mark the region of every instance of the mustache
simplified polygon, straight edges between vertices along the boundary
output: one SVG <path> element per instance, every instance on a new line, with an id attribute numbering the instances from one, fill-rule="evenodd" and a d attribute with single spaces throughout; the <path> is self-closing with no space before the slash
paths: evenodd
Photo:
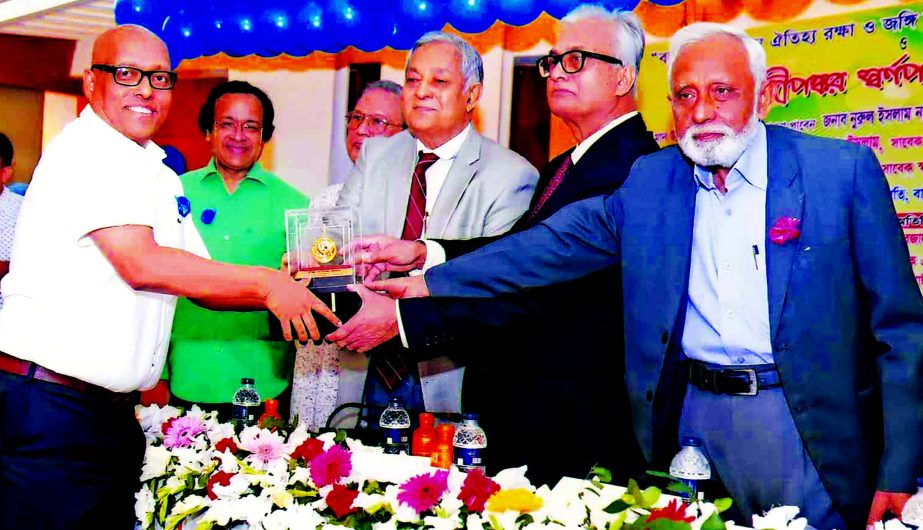
<path id="1" fill-rule="evenodd" d="M 694 125 L 689 127 L 686 131 L 685 136 L 690 139 L 695 135 L 706 134 L 720 134 L 731 137 L 737 134 L 737 131 L 726 125 L 716 124 L 714 125 Z"/>

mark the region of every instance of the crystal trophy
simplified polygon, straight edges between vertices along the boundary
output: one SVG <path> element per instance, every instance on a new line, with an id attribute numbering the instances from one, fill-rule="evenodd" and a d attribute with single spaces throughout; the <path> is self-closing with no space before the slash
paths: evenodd
<path id="1" fill-rule="evenodd" d="M 349 245 L 355 234 L 360 233 L 359 214 L 355 208 L 337 207 L 338 208 L 286 210 L 286 231 L 289 271 L 295 279 L 311 279 L 310 290 L 318 292 L 341 292 L 347 290 L 347 285 L 354 284 L 357 278 L 352 249 Z"/>

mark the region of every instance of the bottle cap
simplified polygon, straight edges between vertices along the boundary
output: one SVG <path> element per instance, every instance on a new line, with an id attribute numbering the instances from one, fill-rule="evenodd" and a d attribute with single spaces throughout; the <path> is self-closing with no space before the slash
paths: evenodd
<path id="1" fill-rule="evenodd" d="M 462 418 L 463 416 L 463 420 L 477 420 L 479 416 L 477 413 L 463 413 Z"/>
<path id="2" fill-rule="evenodd" d="M 278 400 L 273 398 L 267 398 L 265 401 L 265 412 L 268 414 L 278 414 Z"/>
<path id="3" fill-rule="evenodd" d="M 250 384 L 250 385 L 254 384 L 254 379 L 252 378 L 241 378 L 241 384 L 243 385 Z"/>
<path id="4" fill-rule="evenodd" d="M 693 436 L 683 436 L 681 439 L 681 446 L 702 447 L 703 443 L 701 439 L 697 437 Z"/>
<path id="5" fill-rule="evenodd" d="M 389 403 L 392 405 L 401 405 L 401 407 L 403 403 L 401 398 L 397 396 L 394 396 L 389 398 Z"/>
<path id="6" fill-rule="evenodd" d="M 432 413 L 424 412 L 419 413 L 419 423 L 421 427 L 425 426 L 429 428 L 433 428 L 434 422 L 434 417 Z"/>

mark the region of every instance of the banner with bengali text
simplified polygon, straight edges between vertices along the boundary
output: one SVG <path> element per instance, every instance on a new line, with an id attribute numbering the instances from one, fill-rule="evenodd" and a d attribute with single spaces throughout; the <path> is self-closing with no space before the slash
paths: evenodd
<path id="1" fill-rule="evenodd" d="M 773 102 L 766 121 L 810 134 L 842 139 L 870 147 L 877 155 L 891 186 L 891 194 L 903 228 L 918 284 L 923 288 L 923 19 L 923 7 L 920 3 L 754 28 L 747 32 L 761 41 L 767 52 L 768 80 Z M 674 142 L 666 78 L 667 42 L 649 45 L 640 69 L 639 94 L 641 110 L 649 127 L 662 145 Z"/>

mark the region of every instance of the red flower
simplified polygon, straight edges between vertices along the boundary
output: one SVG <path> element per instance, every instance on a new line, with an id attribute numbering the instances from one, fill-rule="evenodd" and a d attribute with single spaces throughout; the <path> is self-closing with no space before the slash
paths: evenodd
<path id="1" fill-rule="evenodd" d="M 682 503 L 678 500 L 674 498 L 666 507 L 652 510 L 647 519 L 647 524 L 657 519 L 664 519 L 672 521 L 690 523 L 695 521 L 695 515 L 686 515 L 686 505 Z"/>
<path id="2" fill-rule="evenodd" d="M 338 445 L 334 445 L 324 452 L 314 457 L 310 462 L 310 475 L 316 486 L 320 488 L 335 483 L 348 476 L 352 469 L 351 458 L 351 453 Z"/>
<path id="3" fill-rule="evenodd" d="M 447 481 L 448 471 L 438 471 L 434 474 L 422 474 L 411 478 L 401 486 L 397 497 L 399 501 L 409 506 L 419 514 L 433 507 L 440 499 L 448 487 Z"/>
<path id="4" fill-rule="evenodd" d="M 790 240 L 797 239 L 800 235 L 800 229 L 799 231 L 800 221 L 798 218 L 790 217 L 780 217 L 769 230 L 769 238 L 771 242 L 779 245 L 784 244 Z"/>
<path id="5" fill-rule="evenodd" d="M 231 437 L 221 439 L 215 445 L 215 452 L 220 453 L 228 450 L 232 453 L 236 453 L 239 449 Z"/>
<path id="6" fill-rule="evenodd" d="M 343 485 L 335 484 L 325 500 L 338 519 L 340 519 L 347 515 L 356 511 L 356 508 L 351 506 L 353 502 L 359 494 L 358 489 L 350 489 Z"/>
<path id="7" fill-rule="evenodd" d="M 291 453 L 292 460 L 298 460 L 300 457 L 304 462 L 309 462 L 314 458 L 323 452 L 323 442 L 314 438 L 308 438 Z"/>
<path id="8" fill-rule="evenodd" d="M 230 482 L 230 479 L 236 474 L 219 471 L 210 476 L 207 483 L 207 495 L 212 500 L 216 500 L 218 496 L 214 493 L 213 489 L 215 485 L 228 486 Z"/>
<path id="9" fill-rule="evenodd" d="M 179 417 L 173 417 L 162 423 L 161 428 L 161 433 L 166 433 L 172 425 L 172 423 Z"/>
<path id="10" fill-rule="evenodd" d="M 484 510 L 487 499 L 494 493 L 500 490 L 500 486 L 495 482 L 486 476 L 479 470 L 475 470 L 468 473 L 457 498 L 463 501 L 465 505 L 470 511 L 481 512 Z"/>

